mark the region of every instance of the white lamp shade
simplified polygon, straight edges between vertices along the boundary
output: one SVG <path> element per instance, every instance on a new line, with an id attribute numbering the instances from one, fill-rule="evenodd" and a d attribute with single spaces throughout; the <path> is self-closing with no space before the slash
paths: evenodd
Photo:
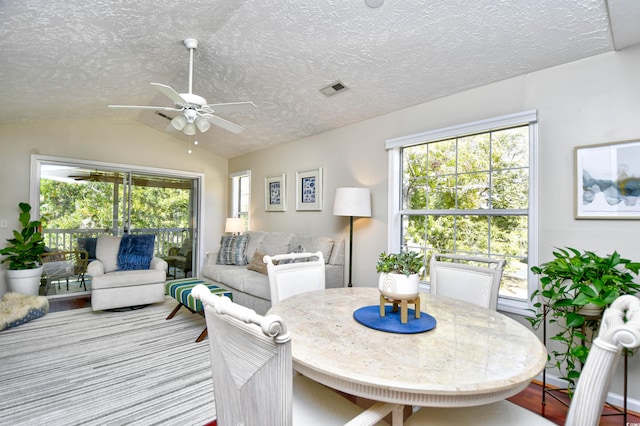
<path id="1" fill-rule="evenodd" d="M 199 131 L 202 133 L 206 132 L 210 127 L 210 122 L 206 119 L 202 117 L 198 117 L 197 119 L 196 117 L 195 123 Z"/>
<path id="2" fill-rule="evenodd" d="M 242 218 L 227 218 L 226 221 L 225 228 L 225 232 L 235 233 L 239 233 L 244 232 L 244 222 Z"/>
<path id="3" fill-rule="evenodd" d="M 177 116 L 171 120 L 171 125 L 177 130 L 182 131 L 185 126 L 187 122 L 186 118 L 182 115 Z"/>
<path id="4" fill-rule="evenodd" d="M 371 217 L 371 197 L 370 190 L 366 188 L 348 187 L 341 188 L 337 188 L 335 193 L 333 214 L 339 216 Z"/>

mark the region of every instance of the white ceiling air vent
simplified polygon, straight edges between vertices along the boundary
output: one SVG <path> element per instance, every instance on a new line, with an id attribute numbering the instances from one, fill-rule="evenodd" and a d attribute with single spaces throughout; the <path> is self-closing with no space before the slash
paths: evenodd
<path id="1" fill-rule="evenodd" d="M 333 95 L 339 92 L 344 91 L 348 89 L 349 88 L 340 81 L 338 80 L 325 87 L 320 89 L 320 90 L 324 95 L 328 97 Z"/>

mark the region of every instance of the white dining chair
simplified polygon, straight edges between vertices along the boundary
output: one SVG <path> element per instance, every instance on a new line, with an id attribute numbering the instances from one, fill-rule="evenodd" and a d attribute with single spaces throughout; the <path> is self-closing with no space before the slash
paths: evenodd
<path id="1" fill-rule="evenodd" d="M 319 251 L 314 253 L 294 253 L 275 255 L 273 256 L 265 255 L 263 259 L 267 266 L 272 305 L 284 299 L 300 293 L 325 289 L 325 264 L 322 252 Z"/>
<path id="2" fill-rule="evenodd" d="M 450 254 L 434 253 L 430 260 L 430 293 L 465 301 L 493 310 L 497 309 L 498 294 L 505 260 L 480 257 Z"/>
<path id="3" fill-rule="evenodd" d="M 217 426 L 260 425 L 286 426 L 293 425 L 388 425 L 382 419 L 390 413 L 401 423 L 402 405 L 379 402 L 364 410 L 334 391 L 301 375 L 293 376 L 291 349 L 291 337 L 280 317 L 274 315 L 262 316 L 250 309 L 232 302 L 228 297 L 211 294 L 205 285 L 197 285 L 192 292 L 193 296 L 202 301 L 209 335 L 212 374 Z"/>
<path id="4" fill-rule="evenodd" d="M 640 301 L 636 296 L 624 295 L 616 299 L 604 314 L 598 334 L 592 345 L 586 362 L 581 372 L 567 415 L 565 426 L 594 426 L 598 425 L 612 377 L 623 348 L 640 348 Z M 438 408 L 422 407 L 403 424 L 407 426 L 430 425 L 438 426 L 470 424 L 477 426 L 509 426 L 516 425 L 531 426 L 554 425 L 556 424 L 535 413 L 505 400 L 490 404 L 475 407 L 453 408 Z"/>

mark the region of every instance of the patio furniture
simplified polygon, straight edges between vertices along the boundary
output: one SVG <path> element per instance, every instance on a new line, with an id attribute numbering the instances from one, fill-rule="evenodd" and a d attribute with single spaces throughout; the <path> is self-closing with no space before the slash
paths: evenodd
<path id="1" fill-rule="evenodd" d="M 180 247 L 170 247 L 167 256 L 161 257 L 168 263 L 167 276 L 170 277 L 177 278 L 177 270 L 182 270 L 185 278 L 186 278 L 192 270 L 192 258 L 193 244 L 191 238 L 186 238 Z M 170 272 L 173 267 L 173 273 Z"/>
<path id="2" fill-rule="evenodd" d="M 88 260 L 88 252 L 84 250 L 73 250 L 71 251 L 53 251 L 44 253 L 40 256 L 43 267 L 43 273 L 42 278 L 46 281 L 46 285 L 44 295 L 47 295 L 53 281 L 57 281 L 58 285 L 58 289 L 60 289 L 60 281 L 64 279 L 66 282 L 66 289 L 69 290 L 69 279 L 73 277 L 77 277 L 80 286 L 86 290 L 85 274 L 87 270 Z"/>

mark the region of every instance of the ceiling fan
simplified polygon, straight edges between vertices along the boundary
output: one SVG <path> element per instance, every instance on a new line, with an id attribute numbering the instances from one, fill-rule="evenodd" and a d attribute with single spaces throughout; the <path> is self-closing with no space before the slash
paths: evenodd
<path id="1" fill-rule="evenodd" d="M 160 111 L 173 111 L 182 113 L 171 119 L 171 127 L 188 135 L 196 134 L 196 129 L 203 133 L 209 130 L 211 123 L 234 133 L 239 133 L 244 130 L 244 127 L 215 115 L 214 112 L 222 113 L 249 112 L 258 107 L 252 102 L 240 102 L 208 104 L 205 98 L 192 93 L 193 73 L 193 55 L 198 46 L 198 39 L 188 38 L 182 41 L 190 53 L 189 80 L 188 93 L 178 93 L 170 86 L 158 83 L 150 83 L 174 102 L 174 107 L 151 106 L 109 105 L 110 108 L 122 108 L 145 109 Z"/>

